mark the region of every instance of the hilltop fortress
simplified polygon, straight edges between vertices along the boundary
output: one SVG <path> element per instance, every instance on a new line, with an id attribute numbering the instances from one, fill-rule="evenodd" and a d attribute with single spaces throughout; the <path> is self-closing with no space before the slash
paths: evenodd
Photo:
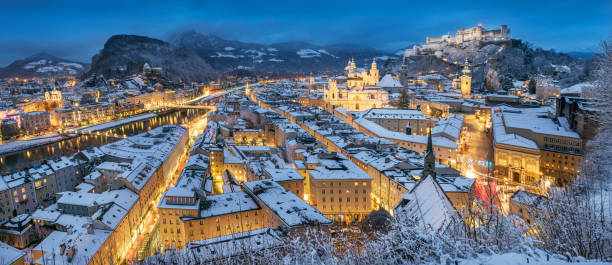
<path id="1" fill-rule="evenodd" d="M 434 51 L 439 50 L 445 46 L 454 44 L 456 45 L 472 41 L 496 41 L 511 40 L 510 31 L 507 25 L 500 25 L 498 29 L 488 30 L 480 24 L 477 26 L 472 28 L 462 29 L 458 30 L 454 36 L 449 33 L 440 37 L 426 37 L 426 43 L 419 46 L 415 46 L 411 49 L 405 49 L 405 56 L 411 56 L 420 54 L 421 51 Z"/>

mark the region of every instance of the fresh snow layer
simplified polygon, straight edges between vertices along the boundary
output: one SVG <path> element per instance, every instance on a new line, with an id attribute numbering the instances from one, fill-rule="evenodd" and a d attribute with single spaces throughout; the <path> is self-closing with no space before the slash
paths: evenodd
<path id="1" fill-rule="evenodd" d="M 59 141 L 65 138 L 60 136 L 56 133 L 50 135 L 34 139 L 28 140 L 23 140 L 15 141 L 3 144 L 0 145 L 0 154 L 4 154 L 18 151 L 31 148 L 38 146 L 47 144 Z"/>
<path id="2" fill-rule="evenodd" d="M 157 114 L 153 113 L 145 113 L 147 114 L 143 114 L 115 121 L 113 121 L 84 128 L 83 128 L 78 131 L 85 133 L 91 132 L 98 131 L 119 126 L 125 124 L 133 122 L 152 118 L 157 117 Z"/>
<path id="3" fill-rule="evenodd" d="M 297 51 L 296 54 L 302 58 L 309 58 L 320 57 L 321 55 L 321 53 L 316 51 L 312 49 L 301 49 Z"/>

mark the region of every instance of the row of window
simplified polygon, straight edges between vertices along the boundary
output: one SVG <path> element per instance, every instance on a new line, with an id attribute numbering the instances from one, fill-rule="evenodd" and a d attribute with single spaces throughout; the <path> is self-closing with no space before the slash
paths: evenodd
<path id="1" fill-rule="evenodd" d="M 347 196 L 345 202 L 349 203 L 351 202 L 351 198 Z M 342 197 L 339 197 L 338 200 L 339 203 L 343 202 L 343 201 Z M 359 202 L 358 197 L 355 197 L 353 201 L 354 202 Z M 334 203 L 334 197 L 330 197 L 330 202 Z M 365 202 L 367 201 L 366 197 L 362 197 L 362 201 Z M 326 197 L 322 197 L 322 202 L 326 202 Z"/>
<path id="2" fill-rule="evenodd" d="M 547 137 L 544 137 L 544 142 L 555 143 L 568 145 L 575 146 L 580 146 L 581 143 L 579 141 L 575 141 L 563 139 Z"/>
<path id="3" fill-rule="evenodd" d="M 345 206 L 335 207 L 334 205 L 329 206 L 329 210 L 327 206 L 328 205 L 323 205 L 322 208 L 325 212 L 325 210 L 333 211 L 337 209 L 338 210 L 342 210 L 343 207 L 344 207 L 344 210 L 350 210 L 350 206 Z M 368 210 L 368 206 L 364 205 L 362 206 L 362 210 Z M 354 210 L 359 210 L 359 207 L 355 205 Z"/>
<path id="4" fill-rule="evenodd" d="M 344 185 L 342 184 L 343 182 L 339 182 L 335 185 L 339 187 L 343 186 L 350 186 L 352 185 L 347 182 L 344 182 Z M 353 182 L 353 185 L 351 186 L 359 186 L 359 182 Z M 334 182 L 329 182 L 329 186 L 334 187 Z M 361 182 L 362 187 L 367 185 L 367 182 Z M 322 186 L 327 186 L 327 183 L 323 182 L 325 183 L 322 183 Z"/>
<path id="5" fill-rule="evenodd" d="M 549 144 L 544 144 L 544 149 L 554 150 L 558 151 L 567 152 L 572 152 L 576 153 L 580 152 L 580 149 L 578 148 L 564 146 Z"/>
<path id="6" fill-rule="evenodd" d="M 330 189 L 328 190 L 329 194 L 334 194 L 334 190 L 332 189 Z M 326 194 L 326 190 L 325 189 L 321 189 L 321 194 Z M 342 194 L 342 190 L 338 189 L 337 192 L 337 194 Z M 362 191 L 363 194 L 366 194 L 368 190 L 364 189 Z M 354 194 L 358 194 L 358 189 L 355 189 L 354 192 Z M 348 188 L 345 193 L 350 193 L 350 191 Z"/>

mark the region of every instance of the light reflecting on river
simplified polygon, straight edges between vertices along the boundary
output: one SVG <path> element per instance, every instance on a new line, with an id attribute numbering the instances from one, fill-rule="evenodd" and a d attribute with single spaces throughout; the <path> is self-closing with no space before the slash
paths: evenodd
<path id="1" fill-rule="evenodd" d="M 16 153 L 0 157 L 0 173 L 7 173 L 28 168 L 36 163 L 40 163 L 45 160 L 56 158 L 63 156 L 69 156 L 88 147 L 100 146 L 122 139 L 120 138 L 98 135 L 81 135 L 81 136 L 42 146 L 29 149 Z M 155 128 L 163 125 L 172 124 L 184 124 L 198 118 L 203 118 L 207 110 L 197 109 L 183 109 L 179 110 L 173 110 L 160 113 L 158 117 L 123 125 L 118 127 L 103 131 L 112 135 L 117 135 L 132 136 Z"/>

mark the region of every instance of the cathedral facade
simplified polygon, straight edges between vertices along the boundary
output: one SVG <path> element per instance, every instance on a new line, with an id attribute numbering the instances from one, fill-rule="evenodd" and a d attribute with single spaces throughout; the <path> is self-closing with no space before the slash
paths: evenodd
<path id="1" fill-rule="evenodd" d="M 350 60 L 344 70 L 344 76 L 339 76 L 328 79 L 328 86 L 324 92 L 324 98 L 327 104 L 334 106 L 342 107 L 350 111 L 361 111 L 368 110 L 372 108 L 381 108 L 388 104 L 389 98 L 388 92 L 377 86 L 380 79 L 380 74 L 374 59 L 369 71 L 357 68 L 353 60 Z"/>

